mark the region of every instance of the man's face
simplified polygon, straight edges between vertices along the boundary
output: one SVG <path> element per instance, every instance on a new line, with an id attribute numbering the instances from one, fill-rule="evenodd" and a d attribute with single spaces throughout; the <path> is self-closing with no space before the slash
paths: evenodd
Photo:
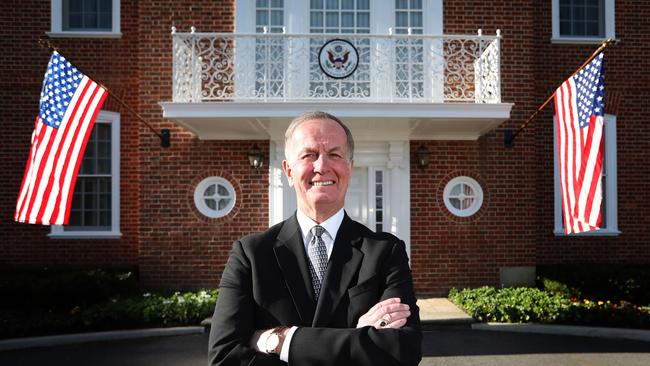
<path id="1" fill-rule="evenodd" d="M 289 184 L 293 186 L 296 191 L 298 206 L 303 213 L 319 223 L 327 219 L 344 206 L 345 196 L 352 170 L 352 162 L 348 160 L 349 154 L 346 135 L 342 127 L 334 121 L 326 119 L 308 121 L 301 124 L 295 129 L 289 142 L 288 160 L 283 161 L 283 168 L 288 178 Z"/>

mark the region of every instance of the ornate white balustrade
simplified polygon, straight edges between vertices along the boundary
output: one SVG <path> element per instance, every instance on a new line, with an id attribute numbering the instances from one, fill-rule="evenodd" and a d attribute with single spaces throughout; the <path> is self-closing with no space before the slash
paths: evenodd
<path id="1" fill-rule="evenodd" d="M 215 101 L 309 102 L 322 101 L 334 102 L 413 103 L 501 103 L 500 86 L 500 35 L 490 36 L 459 36 L 340 34 L 282 34 L 180 33 L 173 31 L 173 102 L 186 102 L 195 103 Z M 322 46 L 332 39 L 343 39 L 352 44 L 358 53 L 358 64 L 354 73 L 344 79 L 334 79 L 325 74 L 319 64 L 319 53 Z"/>

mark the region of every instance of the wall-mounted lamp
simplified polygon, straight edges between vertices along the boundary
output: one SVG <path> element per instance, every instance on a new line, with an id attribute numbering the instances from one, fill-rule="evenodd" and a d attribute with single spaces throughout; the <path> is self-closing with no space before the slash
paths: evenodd
<path id="1" fill-rule="evenodd" d="M 422 168 L 426 167 L 429 163 L 429 150 L 423 145 L 421 145 L 416 152 L 417 164 L 420 168 Z"/>
<path id="2" fill-rule="evenodd" d="M 263 156 L 262 152 L 256 144 L 255 144 L 252 149 L 248 152 L 248 156 L 250 165 L 253 168 L 261 168 L 263 165 Z"/>

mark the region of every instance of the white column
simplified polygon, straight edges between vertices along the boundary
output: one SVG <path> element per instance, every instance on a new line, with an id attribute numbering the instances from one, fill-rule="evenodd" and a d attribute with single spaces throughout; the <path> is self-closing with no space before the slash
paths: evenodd
<path id="1" fill-rule="evenodd" d="M 251 97 L 255 86 L 255 55 L 256 49 L 254 37 L 246 37 L 236 36 L 234 39 L 234 53 L 235 73 L 234 77 L 235 81 L 235 94 L 236 98 L 240 98 Z M 250 34 L 255 33 L 256 29 L 255 22 L 255 0 L 237 0 L 235 8 L 235 34 Z"/>
<path id="2" fill-rule="evenodd" d="M 405 241 L 407 254 L 410 256 L 410 179 L 409 156 L 409 141 L 390 141 L 387 166 L 388 170 L 389 192 L 386 213 L 390 219 L 389 226 L 389 231 Z"/>
<path id="3" fill-rule="evenodd" d="M 286 219 L 292 215 L 296 209 L 297 205 L 294 190 L 288 183 L 286 176 L 283 171 L 282 166 L 282 162 L 284 159 L 284 143 L 280 140 L 271 140 L 269 149 L 270 153 L 269 159 L 270 163 L 269 172 L 269 226 L 274 225 Z"/>
<path id="4" fill-rule="evenodd" d="M 424 43 L 425 70 L 424 87 L 425 98 L 435 103 L 440 103 L 444 102 L 444 77 L 445 63 L 442 38 L 434 40 L 426 40 Z M 424 24 L 424 35 L 430 35 L 443 36 L 443 7 L 442 0 L 426 0 L 423 4 Z"/>
<path id="5" fill-rule="evenodd" d="M 308 96 L 309 86 L 309 68 L 310 40 L 306 37 L 292 37 L 286 38 L 285 89 L 286 97 L 290 100 L 295 100 L 304 99 Z M 302 0 L 285 0 L 285 21 L 287 34 L 308 34 L 310 23 L 310 2 Z"/>
<path id="6" fill-rule="evenodd" d="M 387 101 L 392 100 L 394 88 L 394 41 L 390 38 L 371 38 L 371 59 L 370 75 L 371 83 L 371 95 L 373 100 L 380 101 Z M 394 27 L 395 12 L 394 1 L 373 1 L 371 4 L 371 33 L 379 35 L 389 35 L 389 28 Z"/>

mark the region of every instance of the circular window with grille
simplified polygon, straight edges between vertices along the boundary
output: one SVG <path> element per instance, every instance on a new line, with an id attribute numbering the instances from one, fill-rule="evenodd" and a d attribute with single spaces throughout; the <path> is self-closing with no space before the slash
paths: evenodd
<path id="1" fill-rule="evenodd" d="M 453 214 L 460 217 L 468 217 L 476 213 L 481 208 L 483 201 L 483 190 L 477 181 L 467 176 L 462 176 L 451 179 L 446 185 L 443 193 L 444 203 L 447 209 Z"/>
<path id="2" fill-rule="evenodd" d="M 194 202 L 198 210 L 204 215 L 210 218 L 219 218 L 227 215 L 234 207 L 236 200 L 236 194 L 234 189 L 230 182 L 221 177 L 208 177 L 200 182 L 197 186 L 194 193 Z"/>

